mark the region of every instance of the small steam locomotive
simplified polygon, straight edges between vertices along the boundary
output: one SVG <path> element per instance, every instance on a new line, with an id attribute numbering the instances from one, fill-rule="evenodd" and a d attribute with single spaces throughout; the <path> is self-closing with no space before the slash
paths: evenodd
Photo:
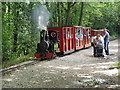
<path id="1" fill-rule="evenodd" d="M 48 28 L 48 30 L 42 30 L 40 33 L 40 43 L 37 44 L 37 52 L 33 55 L 37 58 L 44 59 L 52 58 L 56 56 L 56 52 L 62 54 L 62 55 L 74 52 L 77 50 L 79 50 L 83 48 L 87 48 L 91 46 L 91 40 L 92 42 L 91 37 L 92 37 L 97 33 L 99 33 L 99 31 L 99 30 L 93 30 L 92 31 L 90 27 L 74 26 L 66 26 L 64 27 L 56 27 Z M 104 34 L 104 30 L 100 30 L 100 32 Z M 55 47 L 57 43 L 57 50 L 55 50 Z"/>
<path id="2" fill-rule="evenodd" d="M 52 31 L 42 30 L 40 33 L 40 43 L 37 44 L 37 52 L 33 55 L 37 58 L 45 59 L 55 57 L 56 55 L 54 48 L 54 45 L 57 41 L 58 43 L 57 33 Z"/>

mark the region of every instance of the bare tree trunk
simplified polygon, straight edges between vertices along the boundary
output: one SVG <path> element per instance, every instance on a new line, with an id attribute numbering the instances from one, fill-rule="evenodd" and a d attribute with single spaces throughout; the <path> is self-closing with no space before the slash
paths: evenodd
<path id="1" fill-rule="evenodd" d="M 64 13 L 63 6 L 60 11 L 61 13 L 61 24 L 59 25 L 64 26 L 64 22 L 63 11 Z M 60 2 L 60 6 L 64 5 L 63 4 L 63 2 Z"/>
<path id="2" fill-rule="evenodd" d="M 60 15 L 60 3 L 58 1 L 57 5 L 58 9 L 57 7 L 58 19 L 58 26 L 61 26 L 61 22 Z"/>
<path id="3" fill-rule="evenodd" d="M 82 1 L 81 4 L 80 15 L 78 25 L 79 27 L 82 23 L 82 19 L 83 15 L 84 3 Z"/>
<path id="4" fill-rule="evenodd" d="M 18 7 L 18 4 L 16 3 L 14 3 L 14 10 L 15 8 L 14 13 L 14 20 L 15 30 L 13 32 L 14 44 L 13 42 L 14 46 L 13 51 L 16 52 L 17 50 L 17 46 L 18 34 L 18 22 L 19 20 L 18 19 L 19 11 L 17 11 Z"/>
<path id="5" fill-rule="evenodd" d="M 69 23 L 68 25 L 69 19 L 70 8 L 71 2 L 68 2 L 66 13 L 66 24 L 68 27 Z"/>

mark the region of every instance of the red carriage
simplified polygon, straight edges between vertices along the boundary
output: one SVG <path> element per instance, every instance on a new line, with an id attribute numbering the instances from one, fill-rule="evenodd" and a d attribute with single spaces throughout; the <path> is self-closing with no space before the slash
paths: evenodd
<path id="1" fill-rule="evenodd" d="M 103 37 L 105 33 L 104 30 L 105 29 L 101 29 L 99 30 L 91 30 L 91 36 L 96 36 L 98 34 L 102 35 Z"/>
<path id="2" fill-rule="evenodd" d="M 58 44 L 59 47 L 59 51 L 63 54 L 65 54 L 73 52 L 76 50 L 83 49 L 81 48 L 86 48 L 90 46 L 91 46 L 90 32 L 91 28 L 89 27 L 74 26 L 67 26 L 63 27 L 58 27 L 48 28 L 48 31 L 56 31 L 58 33 L 58 37 L 59 43 L 58 42 L 59 46 Z"/>

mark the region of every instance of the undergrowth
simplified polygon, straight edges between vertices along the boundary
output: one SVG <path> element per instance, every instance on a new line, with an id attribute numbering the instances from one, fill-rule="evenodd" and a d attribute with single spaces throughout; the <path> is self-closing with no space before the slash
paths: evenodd
<path id="1" fill-rule="evenodd" d="M 2 63 L 2 68 L 6 68 L 10 66 L 18 64 L 23 62 L 28 61 L 32 59 L 35 59 L 34 55 L 23 55 L 25 56 L 21 56 L 16 59 L 7 60 L 3 62 Z"/>

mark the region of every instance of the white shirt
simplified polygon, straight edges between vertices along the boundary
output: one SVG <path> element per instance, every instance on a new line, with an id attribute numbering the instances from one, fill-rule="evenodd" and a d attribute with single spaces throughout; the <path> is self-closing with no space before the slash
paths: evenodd
<path id="1" fill-rule="evenodd" d="M 104 46 L 104 40 L 102 36 L 100 36 L 97 41 L 95 36 L 96 47 L 97 46 L 105 47 Z"/>

